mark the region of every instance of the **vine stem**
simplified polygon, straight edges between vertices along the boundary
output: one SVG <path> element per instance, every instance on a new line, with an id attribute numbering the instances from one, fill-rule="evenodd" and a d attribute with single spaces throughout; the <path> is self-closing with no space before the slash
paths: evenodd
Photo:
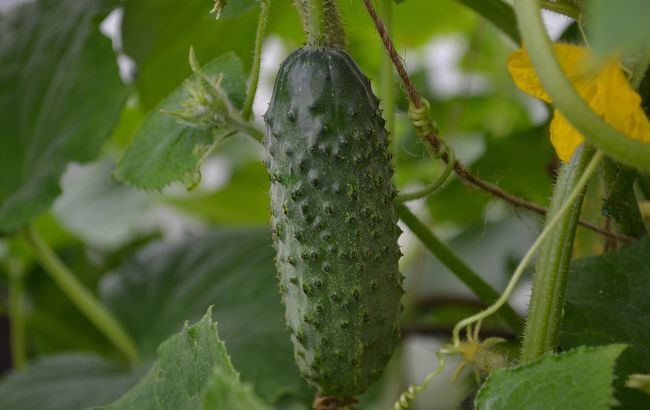
<path id="1" fill-rule="evenodd" d="M 25 270 L 23 265 L 18 260 L 10 260 L 7 264 L 7 270 L 9 279 L 8 284 L 8 313 L 10 324 L 11 346 L 11 352 L 12 364 L 14 369 L 23 369 L 27 362 L 26 339 L 26 332 L 24 312 L 24 282 Z"/>
<path id="2" fill-rule="evenodd" d="M 569 80 L 562 71 L 545 30 L 540 11 L 540 4 L 538 0 L 514 0 L 514 7 L 521 35 L 528 50 L 531 62 L 544 88 L 552 99 L 554 104 L 577 130 L 582 134 L 587 141 L 603 151 L 616 160 L 629 166 L 650 171 L 650 144 L 628 138 L 625 134 L 612 127 L 601 119 L 584 101 L 577 93 Z"/>
<path id="3" fill-rule="evenodd" d="M 304 30 L 307 36 L 307 45 L 314 47 L 332 47 L 345 48 L 345 36 L 338 7 L 335 0 L 294 0 L 294 4 L 301 18 Z"/>
<path id="4" fill-rule="evenodd" d="M 402 60 L 395 48 L 386 27 L 376 11 L 370 0 L 362 0 L 371 18 L 387 52 L 401 80 L 409 99 L 416 109 L 421 109 L 423 105 L 422 99 L 414 84 L 409 77 Z M 517 207 L 542 215 L 547 215 L 547 210 L 543 207 L 506 192 L 496 185 L 480 179 L 469 171 L 460 161 L 456 160 L 454 164 L 454 171 L 463 182 L 480 189 Z M 449 163 L 451 159 L 447 152 L 441 152 L 444 146 L 436 131 L 434 129 L 422 138 L 430 145 L 434 153 L 440 153 L 440 157 L 445 163 Z M 579 224 L 602 235 L 615 238 L 624 241 L 629 241 L 633 239 L 623 235 L 615 234 L 602 229 L 589 222 L 580 220 Z"/>
<path id="5" fill-rule="evenodd" d="M 242 117 L 246 122 L 250 119 L 255 96 L 259 81 L 260 68 L 261 62 L 262 47 L 268 19 L 268 14 L 271 0 L 259 0 L 260 10 L 256 34 L 253 57 L 250 81 L 246 97 L 242 111 Z"/>
<path id="6" fill-rule="evenodd" d="M 460 280 L 471 289 L 474 294 L 482 301 L 489 305 L 499 298 L 499 293 L 487 283 L 447 247 L 441 240 L 437 238 L 429 228 L 425 225 L 404 205 L 399 203 L 395 205 L 396 211 L 400 218 L 413 233 L 438 260 L 444 265 Z M 498 314 L 510 328 L 517 333 L 521 331 L 523 324 L 522 318 L 516 313 L 512 307 L 507 305 Z"/>
<path id="7" fill-rule="evenodd" d="M 32 227 L 28 227 L 23 233 L 26 241 L 32 250 L 36 258 L 49 274 L 55 282 L 66 295 L 79 309 L 122 353 L 131 363 L 139 360 L 139 355 L 134 343 L 118 321 L 109 311 L 105 309 L 89 290 L 84 287 L 83 285 Z"/>
<path id="8" fill-rule="evenodd" d="M 533 361 L 556 346 L 561 322 L 565 299 L 567 276 L 572 256 L 576 230 L 576 222 L 581 212 L 585 189 L 581 189 L 581 194 L 574 201 L 556 225 L 550 232 L 542 245 L 537 261 L 533 278 L 532 294 L 528 310 L 528 316 L 520 355 L 522 363 Z M 556 214 L 569 197 L 583 174 L 588 163 L 592 157 L 594 151 L 591 147 L 583 145 L 575 153 L 572 157 L 570 163 L 562 165 L 553 191 L 550 208 L 549 219 Z"/>
<path id="9" fill-rule="evenodd" d="M 460 344 L 460 331 L 467 326 L 480 321 L 493 314 L 501 308 L 507 302 L 529 263 L 546 238 L 581 194 L 587 183 L 594 172 L 603 156 L 602 151 L 597 151 L 587 166 L 565 201 L 556 214 L 552 216 L 545 226 L 543 230 L 519 264 L 509 282 L 506 288 L 499 298 L 493 305 L 479 313 L 462 320 L 454 328 L 452 332 L 452 342 L 456 349 Z"/>

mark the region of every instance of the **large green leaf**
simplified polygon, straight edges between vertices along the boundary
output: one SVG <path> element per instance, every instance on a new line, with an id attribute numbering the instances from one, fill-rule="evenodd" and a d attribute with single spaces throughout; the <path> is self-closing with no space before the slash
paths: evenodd
<path id="1" fill-rule="evenodd" d="M 130 185 L 145 189 L 160 189 L 175 181 L 197 182 L 200 162 L 210 151 L 215 141 L 212 131 L 187 125 L 178 121 L 178 119 L 169 113 L 181 109 L 182 102 L 189 98 L 188 85 L 197 79 L 193 74 L 150 112 L 128 146 L 118 165 L 115 175 Z M 219 75 L 223 75 L 220 85 L 234 105 L 241 108 L 246 92 L 242 63 L 234 53 L 226 53 L 210 62 L 202 68 L 204 75 L 217 79 Z"/>
<path id="2" fill-rule="evenodd" d="M 0 383 L 0 408 L 16 410 L 83 410 L 93 406 L 108 404 L 115 400 L 137 382 L 144 372 L 141 368 L 131 372 L 123 366 L 111 363 L 92 354 L 62 354 L 37 361 L 21 372 L 10 375 Z"/>
<path id="3" fill-rule="evenodd" d="M 104 160 L 86 166 L 69 168 L 61 181 L 63 193 L 54 204 L 53 211 L 55 215 L 62 224 L 89 244 L 106 249 L 115 249 L 129 241 L 140 227 L 138 222 L 152 206 L 151 198 L 146 194 L 124 186 L 110 177 L 114 166 L 110 160 Z"/>
<path id="4" fill-rule="evenodd" d="M 252 382 L 260 396 L 272 404 L 284 395 L 302 396 L 305 387 L 294 364 L 292 348 L 283 321 L 283 309 L 279 300 L 269 231 L 263 229 L 250 230 L 220 230 L 190 237 L 178 243 L 157 245 L 143 251 L 103 282 L 102 291 L 104 301 L 120 320 L 139 345 L 141 353 L 150 358 L 160 342 L 178 330 L 185 320 L 193 320 L 199 317 L 208 305 L 214 305 L 215 318 L 219 322 L 220 334 L 227 344 L 229 353 L 243 380 Z"/>
<path id="5" fill-rule="evenodd" d="M 185 0 L 181 2 L 174 0 L 127 0 L 123 2 L 124 12 L 122 27 L 122 36 L 124 52 L 135 60 L 138 67 L 138 75 L 136 83 L 143 107 L 148 110 L 154 107 L 162 98 L 170 93 L 185 78 L 191 73 L 187 61 L 188 49 L 193 46 L 199 56 L 209 59 L 229 51 L 234 51 L 247 67 L 251 60 L 255 31 L 256 13 L 246 13 L 242 18 L 229 20 L 224 19 L 216 20 L 209 12 L 212 6 L 209 0 Z"/>
<path id="6" fill-rule="evenodd" d="M 204 391 L 209 384 L 210 390 L 208 397 L 211 401 L 215 389 L 224 389 L 223 393 L 229 394 L 231 407 L 221 408 L 244 409 L 245 403 L 256 402 L 256 396 L 242 394 L 243 387 L 239 381 L 239 376 L 232 366 L 224 343 L 219 339 L 216 323 L 212 322 L 212 309 L 210 308 L 205 316 L 197 323 L 191 326 L 185 325 L 181 333 L 173 336 L 160 345 L 158 352 L 159 359 L 152 367 L 149 372 L 138 384 L 112 405 L 105 407 L 106 410 L 143 410 L 147 409 L 192 410 L 201 408 Z M 231 393 L 228 388 L 237 390 Z"/>
<path id="7" fill-rule="evenodd" d="M 650 3 L 646 0 L 628 0 L 622 1 L 600 0 L 592 0 L 587 2 L 588 27 L 591 34 L 593 46 L 602 53 L 614 51 L 635 51 L 648 47 L 648 39 L 650 35 L 650 27 L 647 23 L 647 19 L 650 14 Z"/>
<path id="8" fill-rule="evenodd" d="M 560 345 L 564 348 L 569 348 L 579 345 L 599 345 L 613 343 L 624 343 L 630 346 L 622 355 L 617 365 L 616 396 L 626 408 L 643 408 L 649 404 L 648 397 L 636 390 L 624 387 L 624 381 L 630 373 L 650 373 L 650 292 L 650 237 L 646 237 L 617 251 L 598 256 L 576 260 L 571 266 L 567 287 L 565 311 L 560 338 Z"/>
<path id="9" fill-rule="evenodd" d="M 0 231 L 15 230 L 48 208 L 60 191 L 58 181 L 67 164 L 72 161 L 85 162 L 95 157 L 118 117 L 127 92 L 118 75 L 115 57 L 109 40 L 99 32 L 98 22 L 107 11 L 104 0 L 41 0 L 19 7 L 9 14 L 0 17 L 0 62 L 0 144 Z"/>
<path id="10" fill-rule="evenodd" d="M 480 390 L 475 400 L 476 410 L 501 409 L 525 409 L 530 410 L 541 409 L 606 410 L 616 403 L 613 394 L 612 383 L 614 379 L 613 369 L 617 358 L 626 347 L 623 345 L 611 345 L 602 347 L 581 347 L 559 354 L 547 354 L 532 363 L 515 368 L 493 371 Z"/>

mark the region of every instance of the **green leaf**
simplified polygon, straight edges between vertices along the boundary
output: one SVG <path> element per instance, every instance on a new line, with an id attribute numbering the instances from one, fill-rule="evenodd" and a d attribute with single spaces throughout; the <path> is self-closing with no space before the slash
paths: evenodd
<path id="1" fill-rule="evenodd" d="M 539 409 L 606 410 L 616 403 L 613 394 L 612 383 L 614 379 L 613 371 L 616 360 L 624 349 L 625 345 L 611 345 L 600 347 L 579 347 L 560 354 L 548 353 L 535 361 L 521 367 L 493 371 L 480 390 L 475 401 L 476 410 L 499 409 L 525 409 L 530 410 Z"/>
<path id="2" fill-rule="evenodd" d="M 138 222 L 151 207 L 152 201 L 146 194 L 127 187 L 111 179 L 110 175 L 113 169 L 112 161 L 103 160 L 86 166 L 69 168 L 61 181 L 63 193 L 54 204 L 53 212 L 61 223 L 89 244 L 106 249 L 115 249 L 129 241 L 139 228 Z"/>
<path id="3" fill-rule="evenodd" d="M 122 24 L 122 36 L 124 52 L 135 60 L 138 70 L 136 85 L 142 105 L 146 110 L 150 110 L 177 87 L 180 82 L 191 74 L 187 61 L 187 54 L 191 45 L 196 51 L 197 55 L 212 58 L 233 50 L 247 67 L 253 57 L 251 52 L 254 42 L 256 13 L 248 13 L 239 19 L 226 20 L 222 19 L 217 21 L 209 14 L 212 4 L 207 0 L 185 0 L 181 2 L 174 0 L 125 0 L 123 4 L 124 12 Z M 224 12 L 231 7 L 230 3 Z"/>
<path id="4" fill-rule="evenodd" d="M 110 41 L 99 32 L 98 23 L 108 10 L 103 0 L 40 0 L 18 7 L 11 14 L 0 16 L 0 90 L 0 196 L 0 231 L 11 231 L 17 229 L 48 208 L 60 192 L 58 181 L 67 164 L 72 161 L 85 162 L 94 158 L 117 120 L 128 90 L 120 80 Z"/>
<path id="5" fill-rule="evenodd" d="M 618 398 L 625 408 L 644 408 L 649 401 L 641 392 L 624 387 L 624 381 L 630 373 L 650 373 L 650 291 L 650 237 L 645 237 L 615 252 L 607 253 L 601 256 L 579 259 L 572 263 L 568 278 L 565 311 L 560 337 L 560 346 L 567 349 L 579 345 L 598 345 L 614 343 L 624 343 L 630 346 L 622 355 L 617 365 L 617 379 L 615 383 Z"/>
<path id="6" fill-rule="evenodd" d="M 266 225 L 270 219 L 268 191 L 269 187 L 268 173 L 259 159 L 233 167 L 232 176 L 227 186 L 212 193 L 191 195 L 166 199 L 166 202 L 183 211 L 199 217 L 206 221 L 224 226 L 243 225 Z"/>
<path id="7" fill-rule="evenodd" d="M 216 367 L 212 376 L 206 384 L 202 397 L 203 410 L 239 409 L 254 410 L 264 410 L 268 408 L 255 394 L 251 387 L 241 383 L 238 379 Z"/>
<path id="8" fill-rule="evenodd" d="M 476 12 L 492 23 L 501 30 L 517 45 L 521 42 L 513 9 L 509 4 L 501 0 L 457 0 Z"/>
<path id="9" fill-rule="evenodd" d="M 78 353 L 76 354 L 63 354 L 42 359 L 29 365 L 25 370 L 9 375 L 0 384 L 0 408 L 16 410 L 83 410 L 93 406 L 108 404 L 118 398 L 126 391 L 137 382 L 143 373 L 141 368 L 131 371 L 122 366 L 107 361 L 95 355 Z"/>
<path id="10" fill-rule="evenodd" d="M 161 344 L 157 351 L 159 359 L 139 383 L 113 404 L 104 408 L 108 410 L 165 409 L 176 410 L 201 408 L 202 393 L 208 383 L 212 389 L 215 384 L 215 372 L 221 376 L 222 388 L 231 386 L 239 391 L 230 396 L 233 406 L 228 408 L 242 408 L 243 400 L 251 400 L 252 392 L 245 396 L 241 394 L 244 389 L 239 382 L 239 376 L 232 366 L 225 345 L 218 337 L 217 324 L 212 321 L 212 308 L 209 308 L 204 317 L 197 323 L 191 326 L 185 325 L 181 333 L 173 336 Z"/>
<path id="11" fill-rule="evenodd" d="M 257 392 L 266 402 L 275 403 L 280 397 L 288 395 L 309 401 L 309 395 L 293 361 L 293 351 L 283 320 L 284 311 L 278 293 L 270 234 L 266 229 L 224 230 L 191 236 L 180 242 L 154 245 L 139 253 L 117 271 L 104 279 L 101 287 L 103 299 L 138 344 L 143 357 L 151 357 L 159 343 L 178 330 L 184 321 L 198 319 L 208 305 L 214 305 L 215 317 L 219 324 L 221 338 L 226 342 L 235 367 L 240 371 L 244 381 L 253 383 Z"/>
<path id="12" fill-rule="evenodd" d="M 603 54 L 613 51 L 635 51 L 648 46 L 648 39 L 650 35 L 650 27 L 647 23 L 647 18 L 650 14 L 650 3 L 646 0 L 630 0 L 622 1 L 600 0 L 592 0 L 587 3 L 588 26 L 594 48 Z"/>
<path id="13" fill-rule="evenodd" d="M 189 126 L 179 122 L 177 118 L 169 113 L 180 109 L 183 103 L 189 96 L 187 86 L 197 79 L 194 74 L 187 79 L 149 113 L 135 135 L 118 164 L 115 175 L 127 184 L 140 188 L 152 190 L 160 189 L 175 181 L 197 182 L 200 162 L 210 151 L 215 143 L 215 137 L 211 131 Z M 235 107 L 241 107 L 246 93 L 242 63 L 234 53 L 226 53 L 207 64 L 201 69 L 205 75 L 215 78 L 222 74 L 221 86 Z"/>

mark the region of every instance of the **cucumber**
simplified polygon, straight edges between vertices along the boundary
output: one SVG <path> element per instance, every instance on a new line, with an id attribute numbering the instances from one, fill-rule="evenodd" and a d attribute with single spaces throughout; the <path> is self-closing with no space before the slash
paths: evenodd
<path id="1" fill-rule="evenodd" d="M 397 192 L 391 181 L 393 172 L 388 140 L 378 101 L 372 92 L 369 81 L 349 55 L 340 49 L 304 47 L 293 52 L 280 66 L 269 108 L 266 114 L 265 161 L 271 180 L 270 192 L 273 235 L 281 294 L 286 308 L 286 320 L 294 347 L 295 358 L 302 374 L 321 396 L 352 398 L 365 390 L 379 378 L 400 338 L 398 320 L 401 309 L 402 277 L 397 267 L 401 253 L 396 242 L 401 232 L 392 204 Z"/>

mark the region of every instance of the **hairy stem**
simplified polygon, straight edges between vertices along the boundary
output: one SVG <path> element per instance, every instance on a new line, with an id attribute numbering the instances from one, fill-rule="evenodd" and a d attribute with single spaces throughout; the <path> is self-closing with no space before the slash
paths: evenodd
<path id="1" fill-rule="evenodd" d="M 134 343 L 119 322 L 72 273 L 57 256 L 51 248 L 43 240 L 34 229 L 30 227 L 24 231 L 24 237 L 38 261 L 49 274 L 62 291 L 77 307 L 120 351 L 131 363 L 139 359 L 137 350 Z"/>
<path id="2" fill-rule="evenodd" d="M 540 5 L 538 0 L 515 0 L 514 4 L 520 32 L 529 54 L 533 66 L 544 88 L 548 93 L 555 105 L 569 121 L 585 138 L 589 142 L 616 160 L 630 166 L 649 171 L 650 167 L 650 145 L 630 138 L 605 122 L 583 101 L 561 69 L 546 33 L 540 13 Z"/>
<path id="3" fill-rule="evenodd" d="M 560 214 L 559 212 L 572 196 L 574 197 L 568 210 L 558 218 L 557 224 L 549 230 L 548 237 L 542 244 L 533 279 L 533 288 L 520 359 L 524 363 L 534 360 L 555 347 L 559 333 L 565 296 L 567 273 L 571 259 L 578 218 L 581 210 L 585 184 L 581 183 L 582 176 L 586 174 L 585 169 L 593 155 L 593 150 L 585 147 L 577 150 L 570 163 L 562 165 L 553 193 L 548 217 L 550 221 Z M 573 194 L 579 192 L 578 196 Z"/>
<path id="4" fill-rule="evenodd" d="M 479 322 L 498 311 L 507 302 L 528 265 L 537 251 L 552 231 L 554 227 L 558 224 L 573 205 L 574 201 L 583 194 L 584 189 L 591 176 L 597 167 L 602 157 L 602 152 L 597 152 L 594 156 L 575 186 L 555 215 L 548 220 L 543 230 L 519 264 L 504 291 L 496 302 L 484 311 L 460 321 L 454 328 L 452 337 L 454 346 L 458 347 L 460 343 L 460 333 L 462 329 L 474 323 Z"/>
<path id="5" fill-rule="evenodd" d="M 323 6 L 325 22 L 325 27 L 327 35 L 327 46 L 345 49 L 346 45 L 346 40 L 341 17 L 336 0 L 323 0 Z"/>
<path id="6" fill-rule="evenodd" d="M 256 92 L 258 86 L 260 70 L 262 47 L 268 19 L 268 14 L 271 0 L 259 0 L 260 10 L 256 34 L 251 72 L 250 81 L 246 97 L 242 111 L 242 118 L 247 121 L 249 120 L 252 113 L 252 109 Z"/>
<path id="7" fill-rule="evenodd" d="M 330 47 L 345 48 L 345 37 L 340 15 L 336 2 L 336 0 L 294 0 L 294 4 L 300 16 L 307 39 L 307 45 L 314 47 Z"/>
<path id="8" fill-rule="evenodd" d="M 26 365 L 27 359 L 26 342 L 27 344 L 24 310 L 24 279 L 25 273 L 24 266 L 15 260 L 10 260 L 7 265 L 8 277 L 9 277 L 8 286 L 8 314 L 10 323 L 11 351 L 12 364 L 14 369 L 21 369 Z"/>
<path id="9" fill-rule="evenodd" d="M 395 208 L 400 218 L 433 255 L 455 275 L 460 280 L 469 287 L 480 300 L 489 305 L 499 298 L 499 293 L 488 284 L 476 273 L 459 258 L 439 239 L 403 204 L 396 204 Z M 515 332 L 519 332 L 522 327 L 522 319 L 508 304 L 499 311 L 499 315 L 504 322 Z"/>

